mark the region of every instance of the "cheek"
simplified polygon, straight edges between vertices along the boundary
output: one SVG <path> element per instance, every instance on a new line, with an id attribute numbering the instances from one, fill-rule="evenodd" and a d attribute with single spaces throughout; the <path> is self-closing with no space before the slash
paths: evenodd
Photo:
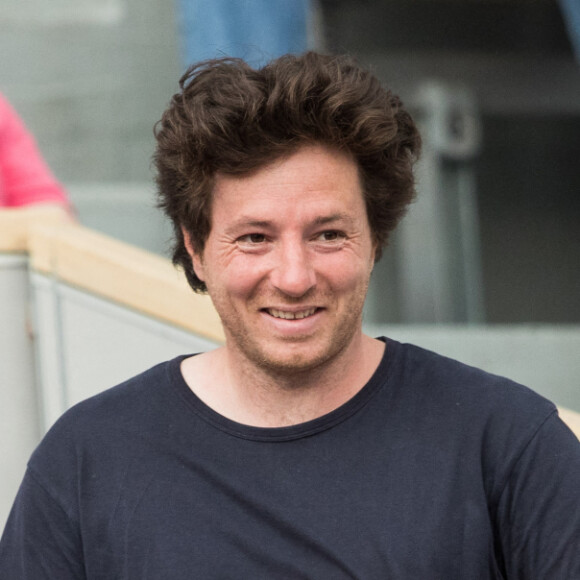
<path id="1" fill-rule="evenodd" d="M 256 262 L 243 257 L 231 260 L 226 264 L 222 264 L 216 269 L 208 270 L 208 279 L 206 283 L 211 294 L 227 295 L 231 299 L 246 299 L 252 296 L 256 291 L 264 275 L 263 269 L 259 268 Z"/>
<path id="2" fill-rule="evenodd" d="M 372 265 L 362 260 L 353 260 L 352 257 L 339 257 L 335 260 L 327 260 L 319 269 L 319 273 L 323 274 L 325 279 L 328 280 L 333 289 L 345 291 L 354 290 L 358 288 L 366 287 L 372 271 Z"/>

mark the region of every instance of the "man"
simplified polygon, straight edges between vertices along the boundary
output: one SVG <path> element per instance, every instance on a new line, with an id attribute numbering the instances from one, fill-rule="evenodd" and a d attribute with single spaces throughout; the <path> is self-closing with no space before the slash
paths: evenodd
<path id="1" fill-rule="evenodd" d="M 551 403 L 519 385 L 412 346 L 366 336 L 361 331 L 362 308 L 372 268 L 413 194 L 412 165 L 421 144 L 415 125 L 401 102 L 351 59 L 310 54 L 283 57 L 256 71 L 237 59 L 211 61 L 189 69 L 158 126 L 156 161 L 161 204 L 173 221 L 176 235 L 174 261 L 182 266 L 194 291 L 208 291 L 223 322 L 227 343 L 214 351 L 166 362 L 73 408 L 52 428 L 31 459 L 3 539 L 0 554 L 0 577 L 14 579 L 298 579 L 388 579 L 580 578 L 580 446 Z"/>

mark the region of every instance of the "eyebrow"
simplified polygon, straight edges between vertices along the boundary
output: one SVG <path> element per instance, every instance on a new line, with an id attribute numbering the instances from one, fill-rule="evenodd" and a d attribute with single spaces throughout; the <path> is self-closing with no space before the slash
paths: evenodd
<path id="1" fill-rule="evenodd" d="M 340 221 L 346 222 L 350 224 L 356 221 L 350 215 L 343 213 L 337 212 L 339 213 L 332 214 L 328 216 L 322 216 L 318 217 L 314 220 L 313 225 L 324 225 L 334 223 Z"/>
<path id="2" fill-rule="evenodd" d="M 251 218 L 245 218 L 245 216 L 240 216 L 238 220 L 225 230 L 228 233 L 234 233 L 241 228 L 267 228 L 271 226 L 271 222 L 266 220 L 258 220 Z"/>

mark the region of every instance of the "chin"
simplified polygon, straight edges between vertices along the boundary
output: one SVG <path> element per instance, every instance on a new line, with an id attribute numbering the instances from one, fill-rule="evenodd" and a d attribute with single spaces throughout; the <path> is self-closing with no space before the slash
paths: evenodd
<path id="1" fill-rule="evenodd" d="M 291 357 L 267 357 L 265 356 L 258 360 L 258 366 L 272 374 L 298 374 L 309 371 L 319 366 L 325 362 L 324 359 L 322 359 L 296 355 Z"/>
<path id="2" fill-rule="evenodd" d="M 343 348 L 338 348 L 338 344 L 330 345 L 325 345 L 318 348 L 302 344 L 293 349 L 291 345 L 282 346 L 279 352 L 267 351 L 263 351 L 251 354 L 247 353 L 248 358 L 253 359 L 258 366 L 270 374 L 287 375 L 297 375 L 304 372 L 310 372 L 330 361 L 342 352 Z"/>

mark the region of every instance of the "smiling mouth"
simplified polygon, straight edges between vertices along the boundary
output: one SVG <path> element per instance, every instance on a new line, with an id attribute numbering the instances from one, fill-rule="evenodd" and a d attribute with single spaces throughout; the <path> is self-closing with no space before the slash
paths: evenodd
<path id="1" fill-rule="evenodd" d="M 269 308 L 265 310 L 268 314 L 276 318 L 279 318 L 287 320 L 297 320 L 306 318 L 313 315 L 319 308 L 314 307 L 306 310 L 295 312 L 291 312 Z"/>

